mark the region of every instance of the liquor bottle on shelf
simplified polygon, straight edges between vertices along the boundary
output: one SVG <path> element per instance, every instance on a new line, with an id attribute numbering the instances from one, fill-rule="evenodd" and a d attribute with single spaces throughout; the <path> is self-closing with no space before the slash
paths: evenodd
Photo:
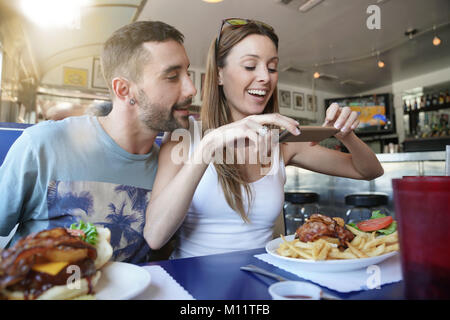
<path id="1" fill-rule="evenodd" d="M 426 97 L 426 107 L 430 107 L 431 105 L 431 99 L 430 94 L 427 94 Z"/>
<path id="2" fill-rule="evenodd" d="M 433 93 L 432 97 L 432 101 L 431 105 L 434 106 L 438 105 L 438 97 L 437 93 Z"/>
<path id="3" fill-rule="evenodd" d="M 421 132 L 420 137 L 423 138 L 427 138 L 431 136 L 431 129 L 429 125 L 427 124 L 426 123 L 422 129 L 421 127 Z"/>
<path id="4" fill-rule="evenodd" d="M 438 123 L 434 122 L 432 126 L 432 130 L 431 137 L 438 137 L 439 135 L 439 127 Z"/>
<path id="5" fill-rule="evenodd" d="M 449 119 L 448 120 L 449 115 L 447 114 L 441 114 L 440 117 L 439 121 L 441 129 L 440 135 L 441 137 L 446 136 L 448 135 L 448 131 Z"/>
<path id="6" fill-rule="evenodd" d="M 445 103 L 450 103 L 450 99 L 449 90 L 446 91 Z"/>
<path id="7" fill-rule="evenodd" d="M 420 98 L 420 107 L 422 110 L 425 106 L 425 98 L 423 94 Z"/>
<path id="8" fill-rule="evenodd" d="M 439 97 L 438 104 L 440 105 L 444 104 L 445 100 L 444 93 L 442 92 L 440 92 Z"/>

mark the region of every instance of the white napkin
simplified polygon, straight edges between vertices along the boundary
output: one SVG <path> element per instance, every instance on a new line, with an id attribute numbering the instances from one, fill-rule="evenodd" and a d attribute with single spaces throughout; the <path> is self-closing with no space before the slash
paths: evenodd
<path id="1" fill-rule="evenodd" d="M 401 281 L 402 277 L 399 254 L 393 256 L 378 264 L 379 269 L 373 268 L 366 268 L 357 270 L 342 272 L 312 272 L 299 270 L 297 263 L 278 259 L 268 254 L 255 255 L 256 258 L 296 275 L 304 279 L 309 280 L 321 286 L 341 292 L 347 292 L 381 288 L 380 285 Z"/>
<path id="2" fill-rule="evenodd" d="M 138 300 L 195 300 L 192 295 L 185 290 L 169 273 L 160 266 L 147 266 L 142 267 L 149 272 L 151 276 L 151 281 L 149 286 L 143 293 L 133 299 Z"/>

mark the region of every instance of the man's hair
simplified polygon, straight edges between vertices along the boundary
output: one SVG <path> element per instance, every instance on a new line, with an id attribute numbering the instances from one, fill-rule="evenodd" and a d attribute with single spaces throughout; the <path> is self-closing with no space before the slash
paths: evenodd
<path id="1" fill-rule="evenodd" d="M 114 77 L 121 76 L 125 77 L 132 81 L 136 82 L 140 81 L 143 67 L 147 62 L 151 55 L 149 51 L 143 47 L 143 43 L 148 42 L 162 42 L 170 40 L 174 40 L 183 45 L 184 35 L 179 31 L 173 27 L 161 21 L 139 21 L 127 25 L 115 31 L 109 39 L 104 44 L 102 56 L 102 65 L 104 77 L 112 95 L 113 95 L 112 86 L 112 80 Z"/>

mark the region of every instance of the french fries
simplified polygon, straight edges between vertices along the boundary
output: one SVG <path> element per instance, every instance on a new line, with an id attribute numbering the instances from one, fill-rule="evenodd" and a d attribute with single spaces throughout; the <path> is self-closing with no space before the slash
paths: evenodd
<path id="1" fill-rule="evenodd" d="M 337 239 L 328 237 L 324 237 L 312 242 L 302 242 L 297 238 L 289 242 L 283 235 L 280 235 L 283 241 L 276 250 L 279 255 L 286 257 L 313 260 L 318 261 L 325 260 L 348 259 L 353 259 L 373 257 L 399 250 L 398 235 L 397 231 L 389 235 L 385 235 L 376 237 L 376 232 L 363 232 L 346 225 L 346 228 L 352 232 L 355 236 L 352 241 L 345 244 L 349 247 L 342 251 L 336 247 L 339 243 Z"/>

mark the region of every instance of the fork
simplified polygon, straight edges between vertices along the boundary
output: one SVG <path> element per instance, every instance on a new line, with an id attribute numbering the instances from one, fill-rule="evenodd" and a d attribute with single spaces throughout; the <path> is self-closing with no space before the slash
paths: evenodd
<path id="1" fill-rule="evenodd" d="M 279 275 L 258 267 L 254 265 L 249 264 L 249 265 L 241 267 L 239 268 L 242 270 L 256 273 L 264 275 L 272 278 L 278 281 L 286 281 L 290 280 Z M 342 300 L 341 298 L 325 293 L 322 290 L 321 295 L 321 299 L 326 300 Z"/>

